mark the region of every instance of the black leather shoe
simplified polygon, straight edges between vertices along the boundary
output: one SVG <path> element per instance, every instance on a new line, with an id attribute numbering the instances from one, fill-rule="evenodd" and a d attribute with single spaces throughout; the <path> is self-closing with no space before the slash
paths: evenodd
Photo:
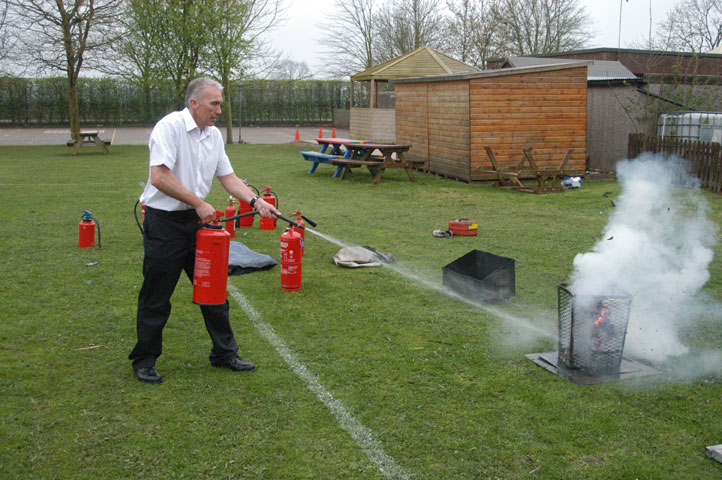
<path id="1" fill-rule="evenodd" d="M 147 383 L 157 384 L 162 383 L 163 379 L 158 372 L 154 366 L 150 367 L 140 368 L 135 371 L 135 376 L 139 381 Z"/>
<path id="2" fill-rule="evenodd" d="M 222 364 L 212 365 L 219 368 L 226 368 L 235 371 L 252 371 L 256 370 L 256 366 L 253 363 L 244 361 L 237 356 L 233 356 L 226 362 Z"/>

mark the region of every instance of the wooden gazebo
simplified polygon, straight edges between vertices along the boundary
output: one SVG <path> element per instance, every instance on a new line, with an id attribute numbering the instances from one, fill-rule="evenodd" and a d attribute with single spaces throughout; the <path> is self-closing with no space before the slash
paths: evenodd
<path id="1" fill-rule="evenodd" d="M 350 137 L 378 142 L 395 142 L 395 133 L 394 92 L 390 80 L 409 77 L 420 77 L 432 75 L 478 72 L 476 68 L 456 60 L 443 53 L 427 47 L 423 47 L 358 73 L 351 76 L 351 92 Z"/>

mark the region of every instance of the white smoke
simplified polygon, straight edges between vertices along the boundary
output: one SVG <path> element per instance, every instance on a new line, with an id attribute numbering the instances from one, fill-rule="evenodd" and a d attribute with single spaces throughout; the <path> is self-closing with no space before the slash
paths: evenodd
<path id="1" fill-rule="evenodd" d="M 644 154 L 634 160 L 618 162 L 617 177 L 622 189 L 602 238 L 589 253 L 580 254 L 575 257 L 570 289 L 576 294 L 603 295 L 621 289 L 633 296 L 624 355 L 657 363 L 674 356 L 683 355 L 689 351 L 680 338 L 681 329 L 696 319 L 692 317 L 699 313 L 700 291 L 710 277 L 709 266 L 713 258 L 712 247 L 716 240 L 716 227 L 707 217 L 707 205 L 700 192 L 698 179 L 688 171 L 688 164 L 677 157 Z"/>

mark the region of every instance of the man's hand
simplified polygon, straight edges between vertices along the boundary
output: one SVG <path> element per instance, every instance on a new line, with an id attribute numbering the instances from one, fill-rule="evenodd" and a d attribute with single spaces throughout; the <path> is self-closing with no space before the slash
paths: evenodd
<path id="1" fill-rule="evenodd" d="M 254 209 L 258 210 L 260 216 L 266 218 L 274 218 L 282 213 L 277 209 L 267 202 L 260 197 L 254 204 Z"/>
<path id="2" fill-rule="evenodd" d="M 216 219 L 216 209 L 210 204 L 204 201 L 200 205 L 195 208 L 197 214 L 200 218 L 202 223 L 213 223 Z"/>

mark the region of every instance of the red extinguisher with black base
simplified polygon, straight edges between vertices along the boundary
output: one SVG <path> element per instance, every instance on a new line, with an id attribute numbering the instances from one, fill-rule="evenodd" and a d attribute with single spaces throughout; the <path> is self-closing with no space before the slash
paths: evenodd
<path id="1" fill-rule="evenodd" d="M 302 277 L 302 252 L 301 254 L 302 244 L 301 235 L 290 225 L 285 232 L 281 235 L 280 248 L 281 246 L 281 286 L 283 291 L 297 291 L 301 289 Z"/>
<path id="2" fill-rule="evenodd" d="M 247 215 L 249 216 L 242 217 L 236 220 L 235 227 L 252 227 L 254 222 L 254 215 Z M 239 199 L 238 202 L 238 214 L 245 214 L 254 211 L 250 204 L 244 201 Z M 258 188 L 251 184 L 248 184 L 244 178 L 244 182 L 248 187 L 253 189 L 256 193 L 256 196 L 260 194 Z"/>
<path id="3" fill-rule="evenodd" d="M 207 224 L 196 233 L 196 249 L 193 284 L 193 302 L 202 305 L 219 305 L 226 303 L 230 239 L 230 234 L 220 225 L 215 224 L 211 225 Z"/>
<path id="4" fill-rule="evenodd" d="M 261 198 L 268 203 L 278 209 L 279 204 L 278 199 L 278 195 L 268 186 L 263 186 L 263 194 Z M 260 218 L 259 222 L 261 230 L 275 230 L 276 226 L 276 218 Z"/>
<path id="5" fill-rule="evenodd" d="M 234 204 L 234 198 L 230 195 L 228 205 L 225 210 L 225 214 L 224 218 L 230 218 L 235 216 L 236 212 Z M 235 222 L 231 220 L 225 222 L 225 230 L 229 233 L 231 238 L 235 238 Z"/>

